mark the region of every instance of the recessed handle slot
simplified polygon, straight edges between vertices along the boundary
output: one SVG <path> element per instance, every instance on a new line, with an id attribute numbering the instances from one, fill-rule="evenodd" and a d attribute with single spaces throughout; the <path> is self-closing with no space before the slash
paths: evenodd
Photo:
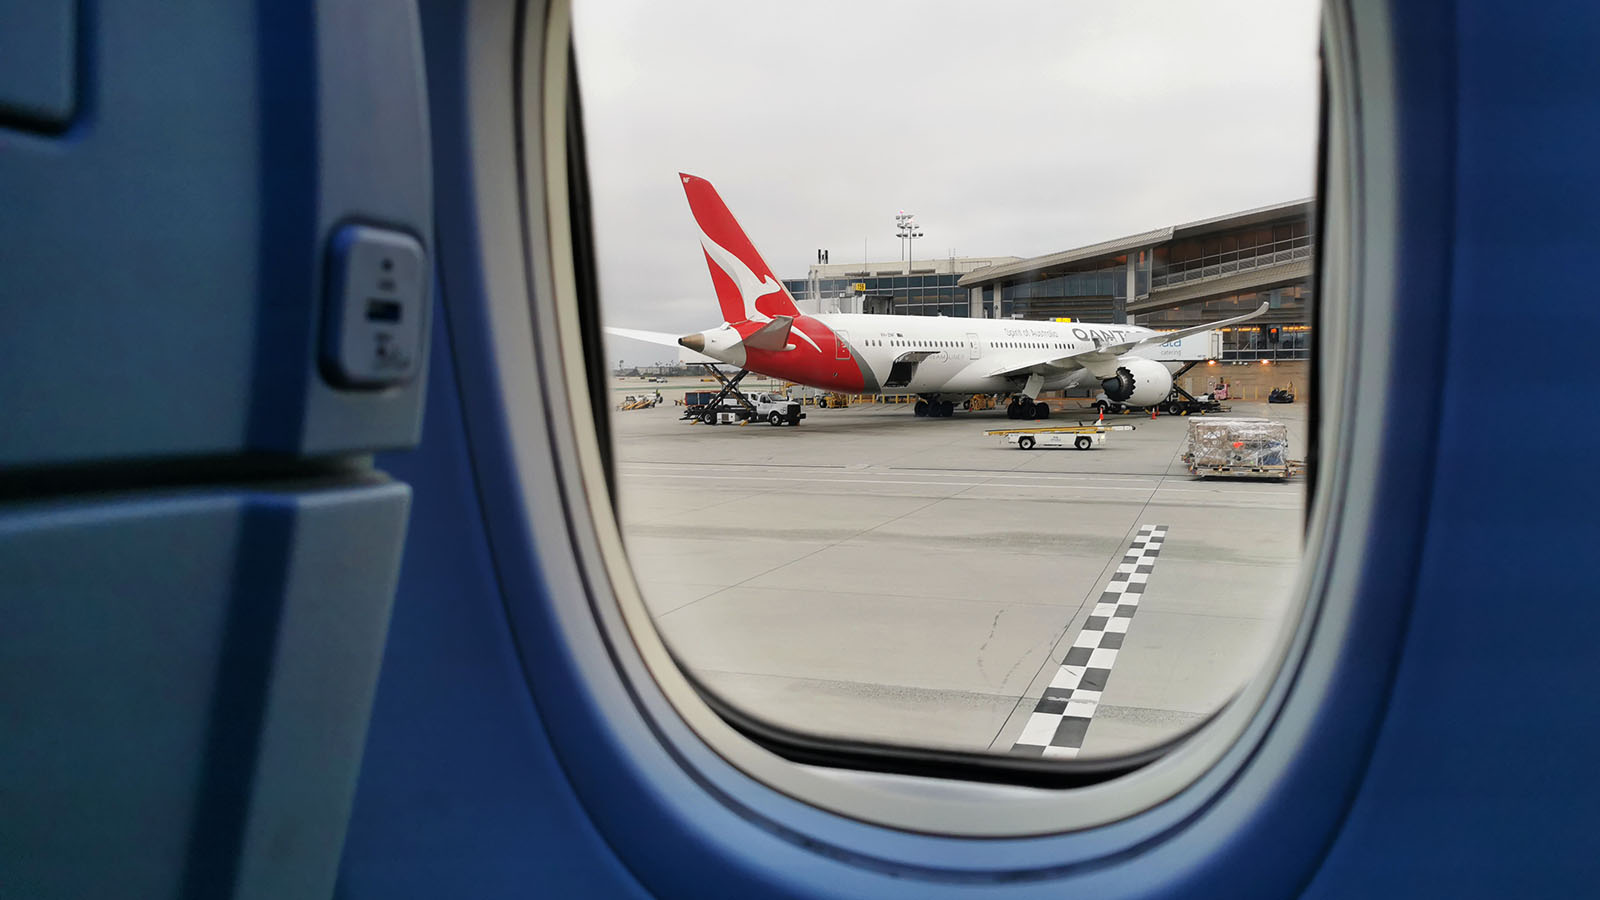
<path id="1" fill-rule="evenodd" d="M 374 299 L 367 300 L 366 317 L 369 321 L 378 322 L 398 323 L 401 319 L 402 305 L 398 302 L 390 300 Z"/>

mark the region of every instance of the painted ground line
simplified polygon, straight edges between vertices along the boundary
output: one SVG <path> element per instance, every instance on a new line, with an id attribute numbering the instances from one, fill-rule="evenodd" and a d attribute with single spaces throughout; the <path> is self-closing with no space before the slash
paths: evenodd
<path id="1" fill-rule="evenodd" d="M 1048 758 L 1074 758 L 1078 755 L 1116 659 L 1167 532 L 1166 525 L 1143 525 L 1117 568 L 1026 723 L 1011 750 L 1012 754 Z"/>
<path id="2" fill-rule="evenodd" d="M 782 482 L 795 482 L 842 485 L 861 484 L 882 484 L 916 486 L 951 487 L 1037 488 L 1063 490 L 1134 491 L 1149 492 L 1157 489 L 1155 485 L 1136 487 L 1064 484 L 1037 484 L 1033 485 L 997 484 L 990 482 L 936 481 L 918 481 L 858 478 L 826 478 L 728 474 L 669 474 L 651 471 L 647 473 L 623 473 L 636 477 L 647 477 L 665 479 Z"/>
<path id="3" fill-rule="evenodd" d="M 799 477 L 768 475 L 749 475 L 732 473 L 716 474 L 671 474 L 658 470 L 623 468 L 621 474 L 636 478 L 651 477 L 665 479 L 694 480 L 751 480 L 845 485 L 852 484 L 893 484 L 919 486 L 984 487 L 1000 489 L 1034 489 L 1120 491 L 1155 491 L 1167 493 L 1181 493 L 1204 494 L 1222 497 L 1257 494 L 1283 496 L 1283 490 L 1224 489 L 1218 486 L 1203 488 L 1183 488 L 1160 484 L 1158 479 L 1128 487 L 1102 484 L 1051 483 L 1036 480 L 1028 483 L 1014 483 L 989 480 L 981 481 L 914 481 L 862 478 L 852 474 L 832 477 Z M 988 479 L 992 476 L 975 476 Z"/>

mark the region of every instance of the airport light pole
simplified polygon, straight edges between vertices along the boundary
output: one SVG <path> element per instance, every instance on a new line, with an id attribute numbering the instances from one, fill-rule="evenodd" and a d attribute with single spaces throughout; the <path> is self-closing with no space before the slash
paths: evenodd
<path id="1" fill-rule="evenodd" d="M 912 241 L 916 238 L 924 236 L 914 218 L 914 214 L 901 211 L 896 217 L 897 236 L 904 240 L 906 249 L 905 256 L 906 267 L 905 274 L 910 276 L 914 245 Z"/>

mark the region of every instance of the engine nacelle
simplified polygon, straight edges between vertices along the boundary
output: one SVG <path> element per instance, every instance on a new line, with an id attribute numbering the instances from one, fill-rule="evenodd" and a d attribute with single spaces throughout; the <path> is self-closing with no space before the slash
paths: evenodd
<path id="1" fill-rule="evenodd" d="M 1172 379 L 1170 373 L 1162 363 L 1140 357 L 1125 356 L 1119 359 L 1116 376 L 1102 380 L 1102 386 L 1109 400 L 1131 406 L 1147 407 L 1155 405 L 1166 399 L 1172 388 Z"/>

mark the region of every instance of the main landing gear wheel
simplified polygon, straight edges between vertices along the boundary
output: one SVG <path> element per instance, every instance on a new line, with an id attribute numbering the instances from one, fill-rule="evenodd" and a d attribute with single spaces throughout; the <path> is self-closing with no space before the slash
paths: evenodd
<path id="1" fill-rule="evenodd" d="M 783 423 L 784 419 L 783 415 L 777 411 L 769 412 L 768 418 L 769 424 L 773 426 L 779 426 Z"/>
<path id="2" fill-rule="evenodd" d="M 1041 402 L 1035 404 L 1035 419 L 1044 420 L 1049 418 L 1051 410 L 1047 404 Z"/>
<path id="3" fill-rule="evenodd" d="M 953 417 L 954 407 L 954 403 L 951 401 L 944 401 L 939 404 L 941 418 L 942 417 Z"/>
<path id="4" fill-rule="evenodd" d="M 1036 443 L 1036 439 L 1030 435 L 1024 435 L 1019 437 L 1017 445 L 1020 450 L 1029 450 L 1033 449 Z"/>
<path id="5" fill-rule="evenodd" d="M 1024 418 L 1019 404 L 1014 401 L 1007 406 L 1007 415 L 1008 419 L 1017 420 Z"/>
<path id="6" fill-rule="evenodd" d="M 1092 439 L 1086 435 L 1080 435 L 1075 440 L 1075 447 L 1080 450 L 1089 450 L 1092 444 Z"/>
<path id="7" fill-rule="evenodd" d="M 913 411 L 915 416 L 920 417 L 925 417 L 929 415 L 929 404 L 923 400 L 919 400 L 915 403 Z"/>

